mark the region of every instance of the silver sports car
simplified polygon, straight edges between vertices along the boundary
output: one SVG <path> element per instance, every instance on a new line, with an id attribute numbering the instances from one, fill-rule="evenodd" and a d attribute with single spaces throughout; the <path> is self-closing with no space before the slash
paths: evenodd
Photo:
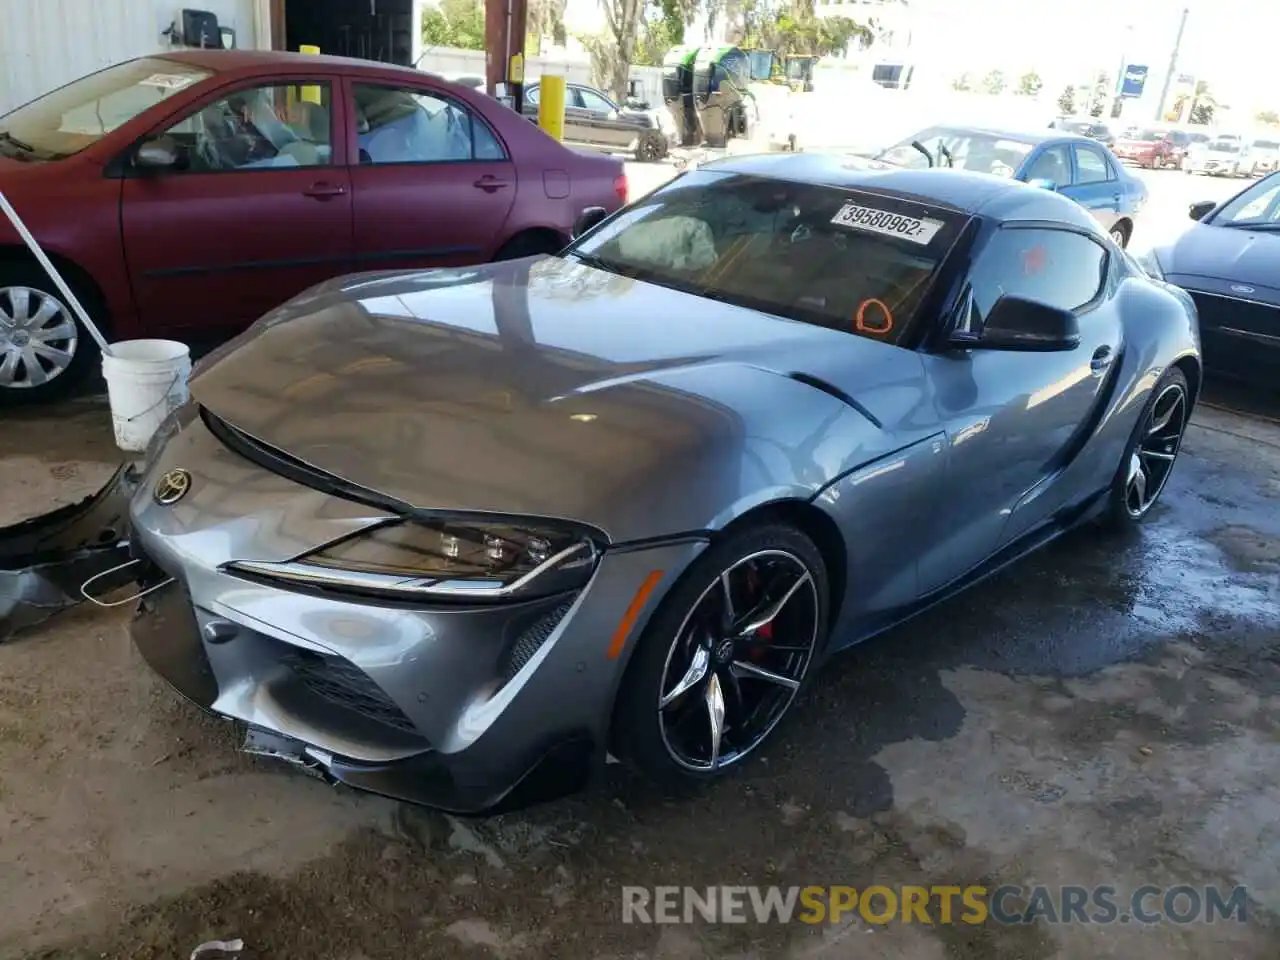
<path id="1" fill-rule="evenodd" d="M 1048 190 L 963 171 L 857 171 L 820 155 L 774 155 L 721 162 L 687 174 L 611 217 L 587 210 L 578 237 L 561 255 L 457 270 L 362 275 L 321 285 L 276 310 L 196 370 L 191 403 L 172 418 L 156 441 L 131 513 L 143 597 L 133 636 L 146 660 L 193 702 L 246 725 L 246 748 L 291 761 L 325 778 L 466 814 L 507 809 L 579 788 L 613 756 L 669 787 L 709 780 L 740 766 L 772 733 L 828 655 L 905 620 L 1089 518 L 1130 525 L 1150 512 L 1169 476 L 1202 378 L 1196 316 L 1187 294 L 1146 276 L 1077 203 Z"/>

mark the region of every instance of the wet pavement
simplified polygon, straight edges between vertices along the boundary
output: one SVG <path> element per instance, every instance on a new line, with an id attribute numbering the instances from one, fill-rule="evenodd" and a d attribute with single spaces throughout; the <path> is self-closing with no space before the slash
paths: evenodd
<path id="1" fill-rule="evenodd" d="M 837 659 L 787 721 L 767 754 L 715 789 L 678 801 L 658 796 L 615 766 L 604 790 L 489 821 L 464 821 L 331 787 L 236 752 L 235 730 L 184 705 L 150 676 L 127 642 L 127 612 L 77 609 L 0 649 L 0 935 L 0 956 L 172 958 L 209 939 L 244 938 L 247 957 L 368 959 L 412 957 L 696 958 L 888 957 L 896 960 L 1198 957 L 1275 960 L 1280 943 L 1280 508 L 1280 404 L 1218 390 L 1208 405 L 1199 409 L 1161 507 L 1141 530 L 1119 539 L 1086 528 L 957 599 Z M 1070 924 L 871 924 L 853 912 L 836 924 L 622 924 L 622 885 L 1112 885 L 1125 892 L 1146 884 L 1248 887 L 1247 922 Z M 87 493 L 113 469 L 106 409 L 90 399 L 35 416 L 6 413 L 0 437 L 0 523 Z"/>

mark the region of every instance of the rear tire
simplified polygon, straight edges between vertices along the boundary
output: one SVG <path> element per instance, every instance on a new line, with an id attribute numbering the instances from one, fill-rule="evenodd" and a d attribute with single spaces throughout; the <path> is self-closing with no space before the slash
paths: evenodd
<path id="1" fill-rule="evenodd" d="M 636 150 L 636 159 L 640 162 L 655 162 L 662 159 L 666 154 L 666 140 L 657 135 L 650 133 L 642 136 Z"/>
<path id="2" fill-rule="evenodd" d="M 705 551 L 667 594 L 644 631 L 626 672 L 615 708 L 612 729 L 614 749 L 623 760 L 664 790 L 682 791 L 719 778 L 735 769 L 766 741 L 813 679 L 827 638 L 829 604 L 828 574 L 821 553 L 804 533 L 787 523 L 763 522 L 742 527 Z M 767 627 L 743 630 L 780 600 L 784 601 Z"/>
<path id="3" fill-rule="evenodd" d="M 1173 470 L 1191 413 L 1191 395 L 1187 379 L 1180 369 L 1173 367 L 1166 371 L 1154 388 L 1139 418 L 1112 483 L 1104 519 L 1105 525 L 1115 531 L 1131 528 L 1144 520 L 1159 499 Z"/>
<path id="4" fill-rule="evenodd" d="M 1113 240 L 1121 249 L 1125 249 L 1130 241 L 1132 228 L 1126 221 L 1121 221 L 1114 225 L 1110 233 Z"/>
<path id="5" fill-rule="evenodd" d="M 541 255 L 549 255 L 559 252 L 565 245 L 564 241 L 551 231 L 531 230 L 516 235 L 506 242 L 494 256 L 494 262 L 512 260 Z"/>
<path id="6" fill-rule="evenodd" d="M 65 397 L 77 388 L 94 369 L 100 353 L 96 343 L 74 314 L 65 298 L 38 264 L 20 261 L 0 263 L 0 406 L 47 403 Z M 102 311 L 98 298 L 71 277 L 66 277 L 67 283 L 85 308 L 101 317 Z"/>

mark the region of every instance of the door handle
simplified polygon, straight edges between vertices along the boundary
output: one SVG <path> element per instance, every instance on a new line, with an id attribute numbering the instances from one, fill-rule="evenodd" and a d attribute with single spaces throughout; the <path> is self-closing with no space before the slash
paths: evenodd
<path id="1" fill-rule="evenodd" d="M 492 193 L 500 189 L 506 188 L 509 184 L 507 181 L 501 180 L 491 175 L 487 175 L 474 182 L 474 186 L 487 192 Z"/>
<path id="2" fill-rule="evenodd" d="M 317 183 L 310 188 L 304 191 L 304 196 L 321 200 L 326 200 L 345 195 L 346 191 L 345 187 L 337 184 Z"/>
<path id="3" fill-rule="evenodd" d="M 1113 358 L 1113 352 L 1111 346 L 1105 345 L 1098 348 L 1093 354 L 1090 365 L 1091 369 L 1094 373 L 1099 373 L 1104 371 L 1111 365 Z"/>

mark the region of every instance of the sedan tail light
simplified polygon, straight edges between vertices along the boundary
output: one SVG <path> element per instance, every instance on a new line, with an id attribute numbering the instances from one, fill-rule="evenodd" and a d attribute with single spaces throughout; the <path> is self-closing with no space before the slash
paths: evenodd
<path id="1" fill-rule="evenodd" d="M 629 191 L 628 179 L 625 172 L 614 178 L 614 189 L 622 204 L 626 205 L 628 201 Z"/>

